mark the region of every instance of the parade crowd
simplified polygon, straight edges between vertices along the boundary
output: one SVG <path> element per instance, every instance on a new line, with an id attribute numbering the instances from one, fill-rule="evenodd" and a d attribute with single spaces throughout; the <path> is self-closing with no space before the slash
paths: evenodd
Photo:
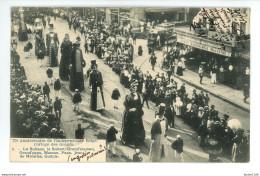
<path id="1" fill-rule="evenodd" d="M 249 160 L 249 132 L 242 129 L 235 129 L 228 125 L 229 117 L 226 113 L 221 117 L 215 107 L 211 102 L 208 93 L 201 90 L 194 89 L 192 94 L 188 94 L 184 83 L 180 85 L 174 79 L 175 74 L 182 76 L 185 65 L 185 58 L 181 57 L 186 53 L 175 46 L 165 53 L 162 66 L 166 71 L 166 73 L 158 73 L 153 77 L 151 73 L 142 71 L 142 69 L 135 66 L 132 62 L 134 58 L 134 45 L 136 45 L 136 36 L 132 33 L 130 24 L 123 28 L 113 24 L 109 26 L 105 25 L 102 21 L 98 22 L 92 17 L 83 20 L 76 11 L 72 11 L 70 16 L 65 17 L 68 23 L 70 29 L 80 33 L 76 43 L 72 44 L 67 33 L 61 45 L 61 59 L 59 75 L 61 79 L 66 81 L 70 80 L 70 90 L 78 92 L 84 90 L 83 68 L 86 64 L 84 60 L 79 46 L 82 38 L 84 38 L 84 47 L 86 53 L 90 52 L 97 55 L 98 59 L 103 59 L 106 64 L 120 77 L 120 83 L 125 87 L 130 89 L 131 93 L 125 97 L 124 105 L 125 109 L 123 116 L 122 127 L 122 137 L 121 139 L 124 144 L 133 144 L 137 147 L 141 145 L 145 138 L 145 132 L 142 117 L 145 113 L 142 109 L 145 102 L 148 109 L 153 102 L 157 108 L 154 121 L 151 128 L 152 142 L 149 157 L 151 161 L 159 161 L 163 156 L 167 157 L 166 143 L 167 137 L 167 133 L 170 128 L 176 128 L 175 118 L 180 118 L 187 124 L 197 131 L 200 139 L 200 145 L 210 156 L 210 161 L 216 161 L 217 156 L 221 154 L 231 157 L 232 161 L 237 162 L 245 162 Z M 11 94 L 12 120 L 17 137 L 24 137 L 65 138 L 63 132 L 60 128 L 60 112 L 54 115 L 52 102 L 48 96 L 48 88 L 42 90 L 40 86 L 33 86 L 27 82 L 25 72 L 23 68 L 19 63 L 18 53 L 14 50 L 11 56 L 13 60 L 11 72 Z M 49 57 L 49 66 L 57 66 L 57 45 L 59 45 L 59 41 L 55 33 L 50 33 L 47 37 L 47 47 L 46 52 Z M 101 74 L 97 70 L 97 65 L 93 62 L 90 69 L 87 74 L 90 79 L 90 84 L 92 88 L 102 86 L 103 82 Z M 41 32 L 36 27 L 36 51 L 37 59 L 42 59 L 42 54 L 45 46 L 42 45 L 43 39 Z M 175 157 L 179 156 L 182 162 L 183 142 L 179 134 L 176 141 L 171 146 L 175 151 Z M 152 71 L 157 61 L 153 48 L 149 48 L 150 60 Z M 92 110 L 96 110 L 96 96 L 92 92 L 91 104 Z M 110 148 L 113 150 L 115 139 L 114 135 L 110 135 Z M 138 55 L 142 56 L 143 50 L 140 45 L 138 48 Z M 109 133 L 117 133 L 117 130 L 111 128 Z M 138 149 L 136 153 L 141 153 Z"/>
<path id="2" fill-rule="evenodd" d="M 118 28 L 111 26 L 106 29 L 104 25 L 98 24 L 92 29 L 89 28 L 89 23 L 85 22 L 85 30 L 79 27 L 75 29 L 83 32 L 86 37 L 85 43 L 86 53 L 90 47 L 90 52 L 94 53 L 107 64 L 111 67 L 114 72 L 120 76 L 120 81 L 123 86 L 127 88 L 134 89 L 142 96 L 142 105 L 146 104 L 149 109 L 149 101 L 153 101 L 160 110 L 156 111 L 156 117 L 159 116 L 159 122 L 166 121 L 167 125 L 160 131 L 167 131 L 166 128 L 175 126 L 174 121 L 175 117 L 180 118 L 197 131 L 200 139 L 200 146 L 204 148 L 210 155 L 212 162 L 221 152 L 226 156 L 231 156 L 233 161 L 247 161 L 249 153 L 249 131 L 246 132 L 242 129 L 233 129 L 228 126 L 229 115 L 225 114 L 221 118 L 210 100 L 209 94 L 201 90 L 194 89 L 190 95 L 186 92 L 185 83 L 179 85 L 174 79 L 174 74 L 182 75 L 185 68 L 185 61 L 182 57 L 185 55 L 186 51 L 181 50 L 175 46 L 170 49 L 164 56 L 167 61 L 162 64 L 167 73 L 158 73 L 153 78 L 149 72 L 144 72 L 139 68 L 135 67 L 132 62 L 133 58 L 133 50 L 136 38 L 133 35 L 130 30 L 120 33 Z M 154 54 L 153 49 L 150 50 L 151 56 L 150 61 L 153 68 L 157 58 Z M 139 47 L 138 55 L 142 57 L 142 48 Z M 210 144 L 211 141 L 218 141 L 216 146 Z M 173 65 L 173 61 L 177 64 L 170 69 L 168 65 Z M 152 137 L 155 129 L 152 126 Z M 130 106 L 125 102 L 125 107 Z M 157 151 L 156 154 L 161 153 Z M 166 62 L 172 62 L 169 64 Z"/>

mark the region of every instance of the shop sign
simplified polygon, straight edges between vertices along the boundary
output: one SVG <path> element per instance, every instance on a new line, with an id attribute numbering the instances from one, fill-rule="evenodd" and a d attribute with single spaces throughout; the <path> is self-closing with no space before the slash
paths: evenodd
<path id="1" fill-rule="evenodd" d="M 186 45 L 187 45 L 200 49 L 210 52 L 222 55 L 229 57 L 231 57 L 231 52 L 226 51 L 221 48 L 216 48 L 216 45 L 213 44 L 205 41 L 196 40 L 190 37 L 185 37 L 178 35 L 177 36 L 177 42 L 182 43 Z M 220 44 L 219 47 L 221 47 Z"/>
<path id="2" fill-rule="evenodd" d="M 241 57 L 245 59 L 250 60 L 250 55 L 241 53 L 235 53 L 235 57 Z"/>

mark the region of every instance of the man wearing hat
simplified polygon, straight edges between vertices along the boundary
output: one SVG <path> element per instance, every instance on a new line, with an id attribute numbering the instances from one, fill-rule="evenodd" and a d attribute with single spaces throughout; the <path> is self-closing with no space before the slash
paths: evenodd
<path id="1" fill-rule="evenodd" d="M 140 149 L 136 149 L 135 152 L 135 154 L 133 156 L 133 162 L 142 162 L 143 158 L 142 160 L 142 157 L 138 156 L 140 155 Z"/>
<path id="2" fill-rule="evenodd" d="M 58 98 L 60 97 L 56 97 L 56 99 L 54 103 L 54 109 L 56 117 L 56 118 L 60 119 L 61 115 L 62 104 L 60 99 Z"/>
<path id="3" fill-rule="evenodd" d="M 84 139 L 84 133 L 85 133 L 83 129 L 81 128 L 81 124 L 78 124 L 78 128 L 75 132 L 75 138 L 78 139 Z"/>
<path id="4" fill-rule="evenodd" d="M 54 83 L 55 96 L 59 97 L 60 99 L 61 97 L 61 84 L 59 79 L 58 77 Z"/>
<path id="5" fill-rule="evenodd" d="M 156 62 L 157 58 L 154 53 L 155 52 L 153 52 L 150 58 L 150 60 L 149 60 L 152 66 L 152 70 L 154 70 L 154 67 L 157 61 Z"/>
<path id="6" fill-rule="evenodd" d="M 113 153 L 111 154 L 116 154 L 116 149 L 115 151 L 116 143 L 116 135 L 118 132 L 115 128 L 113 124 L 111 124 L 109 129 L 107 131 L 107 135 L 108 151 L 110 151 Z"/>
<path id="7" fill-rule="evenodd" d="M 80 113 L 80 104 L 82 100 L 81 94 L 79 93 L 78 89 L 75 89 L 75 93 L 76 92 L 73 97 L 74 109 L 74 111 L 78 111 L 76 112 Z"/>
<path id="8" fill-rule="evenodd" d="M 173 142 L 171 146 L 175 151 L 175 159 L 180 159 L 182 163 L 184 161 L 183 156 L 183 140 L 182 140 L 180 135 L 177 135 L 177 139 Z"/>
<path id="9" fill-rule="evenodd" d="M 48 84 L 47 83 L 46 81 L 44 87 L 43 85 L 43 90 L 44 99 L 46 102 L 46 97 L 48 102 L 50 98 L 49 93 L 50 95 L 50 89 Z"/>
<path id="10" fill-rule="evenodd" d="M 80 39 L 78 36 L 77 39 L 73 46 L 71 54 L 70 77 L 70 90 L 73 91 L 76 89 L 78 89 L 78 91 L 81 91 L 85 89 L 84 85 L 83 68 L 86 64 L 84 59 L 83 58 L 82 50 L 80 48 Z"/>
<path id="11" fill-rule="evenodd" d="M 47 55 L 49 56 L 47 63 L 47 65 L 53 67 L 58 66 L 58 57 L 57 59 L 58 52 L 59 40 L 57 34 L 58 33 L 54 33 L 54 29 L 53 24 L 49 24 L 49 31 L 50 31 L 46 36 Z"/>

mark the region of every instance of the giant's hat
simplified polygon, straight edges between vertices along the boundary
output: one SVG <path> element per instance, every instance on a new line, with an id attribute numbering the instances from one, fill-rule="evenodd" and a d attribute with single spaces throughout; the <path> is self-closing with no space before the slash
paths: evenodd
<path id="1" fill-rule="evenodd" d="M 53 24 L 49 24 L 49 29 L 54 29 L 54 25 Z"/>
<path id="2" fill-rule="evenodd" d="M 91 65 L 96 65 L 96 60 L 94 59 L 91 60 Z"/>

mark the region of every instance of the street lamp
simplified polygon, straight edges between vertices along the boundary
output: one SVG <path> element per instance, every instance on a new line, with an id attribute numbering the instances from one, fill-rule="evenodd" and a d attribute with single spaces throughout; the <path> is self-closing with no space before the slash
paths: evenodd
<path id="1" fill-rule="evenodd" d="M 168 52 L 168 38 L 169 34 L 168 27 L 168 21 L 166 21 L 166 30 L 167 44 L 167 54 Z"/>
<path id="2" fill-rule="evenodd" d="M 27 29 L 26 25 L 24 21 L 24 11 L 22 7 L 19 8 L 20 20 L 19 31 L 18 33 L 20 42 L 21 41 L 26 41 L 28 40 Z"/>

